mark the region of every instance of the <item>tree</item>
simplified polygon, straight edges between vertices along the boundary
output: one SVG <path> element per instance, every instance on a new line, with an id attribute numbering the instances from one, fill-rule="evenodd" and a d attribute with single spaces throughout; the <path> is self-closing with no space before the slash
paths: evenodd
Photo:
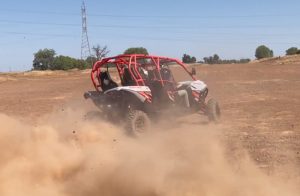
<path id="1" fill-rule="evenodd" d="M 213 59 L 213 63 L 217 63 L 215 64 L 219 63 L 220 59 L 220 57 L 216 54 L 214 54 Z"/>
<path id="2" fill-rule="evenodd" d="M 294 55 L 298 53 L 299 51 L 299 49 L 295 47 L 292 47 L 287 50 L 286 51 L 286 55 Z"/>
<path id="3" fill-rule="evenodd" d="M 56 53 L 53 49 L 49 49 L 45 48 L 47 49 L 41 49 L 36 53 L 34 54 L 33 67 L 34 70 L 44 70 L 51 69 L 51 68 L 53 65 L 54 57 Z"/>
<path id="4" fill-rule="evenodd" d="M 129 49 L 125 50 L 124 54 L 142 54 L 147 55 L 149 54 L 146 48 L 140 47 L 134 47 L 130 48 L 127 48 Z"/>
<path id="5" fill-rule="evenodd" d="M 191 63 L 196 63 L 197 60 L 196 57 L 193 56 L 191 59 Z"/>
<path id="6" fill-rule="evenodd" d="M 207 63 L 208 65 L 209 58 L 208 57 L 204 57 L 203 59 L 204 63 Z"/>
<path id="7" fill-rule="evenodd" d="M 106 57 L 106 55 L 110 52 L 107 47 L 108 46 L 101 47 L 99 44 L 95 46 L 91 49 L 94 51 L 94 52 L 97 59 L 97 60 L 101 60 L 102 58 Z"/>
<path id="8" fill-rule="evenodd" d="M 182 58 L 182 62 L 184 63 L 188 63 L 191 57 L 189 55 L 185 54 L 184 54 Z"/>
<path id="9" fill-rule="evenodd" d="M 216 54 L 212 55 L 214 56 L 204 57 L 203 59 L 205 63 L 210 64 L 221 64 L 222 63 L 220 57 Z"/>
<path id="10" fill-rule="evenodd" d="M 269 49 L 269 48 L 264 45 L 259 46 L 256 50 L 255 55 L 255 57 L 258 59 L 273 57 L 273 51 Z"/>
<path id="11" fill-rule="evenodd" d="M 184 54 L 182 58 L 182 62 L 185 63 L 196 63 L 196 58 L 194 57 L 189 56 L 191 55 Z"/>

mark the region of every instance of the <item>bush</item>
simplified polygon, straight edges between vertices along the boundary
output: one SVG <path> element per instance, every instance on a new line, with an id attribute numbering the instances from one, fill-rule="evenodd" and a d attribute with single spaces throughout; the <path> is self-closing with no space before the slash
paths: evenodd
<path id="1" fill-rule="evenodd" d="M 86 61 L 77 59 L 67 56 L 59 55 L 61 56 L 55 56 L 55 51 L 52 49 L 43 49 L 34 54 L 33 67 L 34 70 L 65 70 L 77 68 L 78 69 L 83 69 L 90 68 L 92 63 L 93 60 L 94 62 L 94 59 L 88 58 Z"/>
<path id="2" fill-rule="evenodd" d="M 87 66 L 87 68 L 92 68 L 94 64 L 98 61 L 97 57 L 92 56 L 88 56 L 90 57 L 87 57 L 86 61 L 85 59 Z"/>
<path id="3" fill-rule="evenodd" d="M 273 51 L 271 50 L 267 47 L 263 45 L 260 46 L 256 49 L 255 56 L 257 59 L 261 59 L 266 58 L 273 57 Z"/>
<path id="4" fill-rule="evenodd" d="M 298 53 L 299 53 L 300 50 L 299 49 L 295 47 L 292 47 L 287 50 L 286 51 L 286 55 L 294 55 Z"/>
<path id="5" fill-rule="evenodd" d="M 81 69 L 85 69 L 87 66 L 86 62 L 82 60 L 80 60 L 66 56 L 63 56 L 61 55 L 57 57 L 56 56 L 53 62 L 53 66 L 50 68 L 53 70 L 67 70 L 76 68 Z"/>
<path id="6" fill-rule="evenodd" d="M 142 54 L 147 55 L 149 54 L 146 48 L 140 47 L 132 47 L 134 48 L 129 48 L 123 53 L 126 54 Z"/>
<path id="7" fill-rule="evenodd" d="M 252 60 L 250 59 L 241 59 L 240 58 L 239 63 L 248 63 Z"/>

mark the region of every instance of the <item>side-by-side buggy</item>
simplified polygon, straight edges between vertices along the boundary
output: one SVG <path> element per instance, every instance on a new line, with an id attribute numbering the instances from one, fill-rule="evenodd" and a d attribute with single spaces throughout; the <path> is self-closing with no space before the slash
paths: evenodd
<path id="1" fill-rule="evenodd" d="M 91 73 L 91 78 L 96 91 L 89 91 L 84 94 L 84 98 L 90 98 L 100 110 L 112 119 L 122 119 L 126 121 L 127 129 L 133 134 L 137 134 L 144 131 L 150 126 L 151 122 L 160 119 L 165 119 L 164 116 L 174 117 L 196 113 L 203 114 L 207 116 L 210 121 L 218 121 L 220 114 L 220 109 L 218 103 L 213 99 L 206 101 L 208 90 L 207 85 L 202 81 L 196 79 L 196 70 L 193 68 L 190 72 L 185 64 L 176 59 L 163 57 L 134 54 L 132 55 L 122 55 L 104 59 L 95 63 Z"/>

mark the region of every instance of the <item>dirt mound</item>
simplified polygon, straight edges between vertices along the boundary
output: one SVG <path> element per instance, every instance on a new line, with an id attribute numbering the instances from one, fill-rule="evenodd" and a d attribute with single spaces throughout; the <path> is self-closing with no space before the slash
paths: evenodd
<path id="1" fill-rule="evenodd" d="M 263 59 L 259 60 L 255 60 L 250 63 L 259 63 L 270 64 L 277 65 L 294 64 L 300 64 L 300 55 L 292 55 L 290 56 L 276 57 Z"/>
<path id="2" fill-rule="evenodd" d="M 69 73 L 65 71 L 54 71 L 46 70 L 44 71 L 34 71 L 24 72 L 23 75 L 26 76 L 44 76 L 59 75 L 66 75 Z"/>
<path id="3" fill-rule="evenodd" d="M 11 81 L 15 81 L 18 80 L 14 77 L 8 76 L 1 76 L 0 74 L 0 83 L 3 82 Z"/>

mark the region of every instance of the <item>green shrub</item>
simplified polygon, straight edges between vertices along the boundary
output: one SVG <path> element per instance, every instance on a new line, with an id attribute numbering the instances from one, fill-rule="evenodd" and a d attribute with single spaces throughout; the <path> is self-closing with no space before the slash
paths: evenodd
<path id="1" fill-rule="evenodd" d="M 298 53 L 299 52 L 298 48 L 294 47 L 292 47 L 287 50 L 286 51 L 286 55 L 294 55 Z"/>
<path id="2" fill-rule="evenodd" d="M 88 58 L 85 60 L 87 65 L 85 66 L 88 68 L 92 68 L 94 64 L 98 61 L 97 57 L 92 56 L 88 56 L 90 57 L 86 57 Z"/>
<path id="3" fill-rule="evenodd" d="M 55 58 L 53 62 L 53 66 L 50 68 L 53 70 L 67 70 L 76 68 L 79 69 L 85 69 L 87 67 L 87 63 L 85 61 L 76 59 L 68 56 L 66 56 L 61 55 L 56 57 Z"/>
<path id="4" fill-rule="evenodd" d="M 266 58 L 273 57 L 273 51 L 267 47 L 263 45 L 260 46 L 256 49 L 255 56 L 257 59 L 261 59 Z"/>

